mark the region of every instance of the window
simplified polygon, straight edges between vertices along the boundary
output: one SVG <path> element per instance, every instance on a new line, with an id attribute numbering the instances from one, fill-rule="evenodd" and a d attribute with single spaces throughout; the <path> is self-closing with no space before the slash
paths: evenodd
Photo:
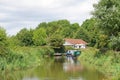
<path id="1" fill-rule="evenodd" d="M 81 48 L 81 46 L 78 47 Z"/>

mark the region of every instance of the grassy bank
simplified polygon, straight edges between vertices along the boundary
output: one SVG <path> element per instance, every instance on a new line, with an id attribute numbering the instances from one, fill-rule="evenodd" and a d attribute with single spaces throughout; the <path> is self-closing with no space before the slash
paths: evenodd
<path id="1" fill-rule="evenodd" d="M 5 71 L 16 70 L 25 69 L 30 67 L 34 67 L 39 65 L 42 64 L 42 56 L 45 54 L 49 54 L 51 55 L 54 51 L 49 47 L 15 47 L 11 49 L 10 49 L 8 53 L 4 56 L 0 56 L 0 71 Z"/>
<path id="2" fill-rule="evenodd" d="M 120 52 L 108 51 L 104 53 L 101 54 L 98 49 L 92 48 L 86 48 L 88 49 L 84 49 L 83 48 L 82 53 L 79 58 L 82 62 L 90 66 L 92 66 L 102 73 L 106 76 L 111 80 L 120 80 Z"/>

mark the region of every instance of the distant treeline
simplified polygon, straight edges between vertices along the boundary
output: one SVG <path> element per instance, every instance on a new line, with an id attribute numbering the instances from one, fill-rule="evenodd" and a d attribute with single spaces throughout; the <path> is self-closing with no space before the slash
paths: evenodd
<path id="1" fill-rule="evenodd" d="M 2 28 L 0 28 L 1 33 L 1 37 L 2 37 L 6 38 L 1 41 L 1 42 L 5 42 L 9 43 L 10 46 L 38 46 L 49 45 L 54 47 L 57 48 L 61 47 L 63 43 L 64 38 L 73 38 L 82 39 L 88 42 L 90 46 L 94 46 L 97 42 L 96 41 L 96 35 L 97 37 L 96 33 L 97 33 L 96 29 L 94 25 L 95 24 L 95 20 L 93 18 L 86 20 L 81 26 L 77 23 L 75 23 L 71 24 L 68 20 L 61 20 L 49 22 L 48 23 L 44 22 L 40 23 L 35 29 L 30 29 L 24 28 L 19 31 L 16 35 L 12 36 L 6 36 L 5 30 Z"/>
<path id="2" fill-rule="evenodd" d="M 120 34 L 119 29 L 114 29 L 117 27 L 112 24 L 114 21 L 109 23 L 110 25 L 111 28 L 109 30 L 109 26 L 107 22 L 103 27 L 101 26 L 106 23 L 104 23 L 102 24 L 102 19 L 100 25 L 100 18 L 99 20 L 96 18 L 92 18 L 90 19 L 85 20 L 81 26 L 77 23 L 75 23 L 71 24 L 68 20 L 61 20 L 49 22 L 48 23 L 44 22 L 40 23 L 35 29 L 30 29 L 24 28 L 19 31 L 16 35 L 12 36 L 6 36 L 5 30 L 2 28 L 0 28 L 0 45 L 3 46 L 45 46 L 43 45 L 51 46 L 55 48 L 60 48 L 62 45 L 64 41 L 64 38 L 73 38 L 82 39 L 89 43 L 88 46 L 94 47 L 105 50 L 111 49 L 117 51 L 119 51 L 120 49 Z M 97 18 L 97 14 L 94 13 L 96 16 Z M 113 27 L 111 27 L 111 25 L 113 25 Z M 118 26 L 117 28 L 119 28 Z"/>

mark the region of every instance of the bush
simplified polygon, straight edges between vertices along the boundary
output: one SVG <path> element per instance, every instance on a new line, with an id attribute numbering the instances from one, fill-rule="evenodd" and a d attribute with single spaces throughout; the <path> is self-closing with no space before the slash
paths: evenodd
<path id="1" fill-rule="evenodd" d="M 88 48 L 83 50 L 82 49 L 82 53 L 79 58 L 80 60 L 88 64 L 89 65 L 94 66 L 96 69 L 104 74 L 105 74 L 105 76 L 109 77 L 114 80 L 115 77 L 115 80 L 119 80 L 120 76 L 119 78 L 120 72 L 120 53 L 119 52 L 111 51 L 106 51 L 106 53 L 104 54 L 100 54 L 102 53 L 98 50 L 93 48 Z"/>
<path id="2" fill-rule="evenodd" d="M 42 55 L 48 54 L 51 55 L 54 53 L 53 49 L 52 49 L 49 47 L 14 47 L 13 49 L 9 50 L 9 52 L 5 55 L 7 56 L 0 56 L 0 70 L 6 70 L 4 71 L 14 70 L 25 69 L 25 68 L 38 66 L 42 64 Z"/>

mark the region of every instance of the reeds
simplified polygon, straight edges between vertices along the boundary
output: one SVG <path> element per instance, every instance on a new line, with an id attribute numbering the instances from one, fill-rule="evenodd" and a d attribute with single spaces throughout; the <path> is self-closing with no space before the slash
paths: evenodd
<path id="1" fill-rule="evenodd" d="M 30 67 L 34 67 L 38 66 L 42 64 L 42 57 L 43 55 L 48 53 L 49 51 L 49 54 L 53 54 L 53 50 L 51 48 L 47 47 L 48 48 L 36 47 L 15 47 L 14 49 L 13 47 L 5 57 L 1 56 L 0 57 L 0 71 L 7 71 L 16 70 L 25 69 Z"/>
<path id="2" fill-rule="evenodd" d="M 82 50 L 82 53 L 80 57 L 78 58 L 89 65 L 93 66 L 94 67 L 99 71 L 109 78 L 114 80 L 120 80 L 120 75 L 119 77 L 120 73 L 120 54 L 118 51 L 117 53 L 113 51 L 108 51 L 105 53 L 99 53 L 99 50 L 97 49 L 92 48 L 89 48 Z"/>

